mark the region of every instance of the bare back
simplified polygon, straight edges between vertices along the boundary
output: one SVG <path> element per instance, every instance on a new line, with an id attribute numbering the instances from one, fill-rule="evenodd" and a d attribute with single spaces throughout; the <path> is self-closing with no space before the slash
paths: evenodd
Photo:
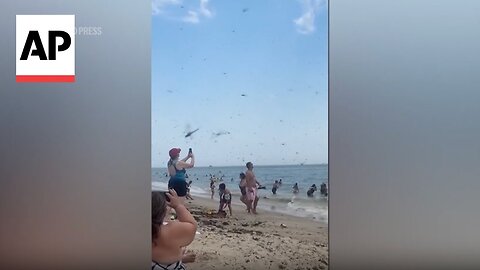
<path id="1" fill-rule="evenodd" d="M 167 165 L 168 172 L 170 177 L 174 176 L 176 174 L 176 170 L 174 165 L 172 165 L 174 164 L 169 162 Z"/>
<path id="2" fill-rule="evenodd" d="M 157 243 L 155 244 L 152 243 L 152 257 L 156 261 L 160 263 L 167 264 L 175 262 L 181 260 L 182 254 L 182 249 L 170 238 L 168 234 L 170 230 L 170 226 L 175 224 L 169 224 L 167 225 L 163 225 L 159 231 L 159 235 L 155 241 Z"/>
<path id="3" fill-rule="evenodd" d="M 164 224 L 160 227 L 158 236 L 152 244 L 152 259 L 159 263 L 163 264 L 167 264 L 176 262 L 182 260 L 183 251 L 183 247 L 186 246 L 192 242 L 194 238 L 196 229 L 196 225 L 192 227 L 189 223 L 177 221 L 169 221 L 168 223 Z M 177 236 L 177 235 L 187 236 L 182 238 Z"/>

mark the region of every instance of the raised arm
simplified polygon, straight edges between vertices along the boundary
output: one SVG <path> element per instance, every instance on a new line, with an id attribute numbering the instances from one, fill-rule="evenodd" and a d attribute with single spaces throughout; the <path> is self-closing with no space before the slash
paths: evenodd
<path id="1" fill-rule="evenodd" d="M 186 168 L 184 169 L 193 168 L 195 163 L 195 159 L 193 154 L 189 154 L 191 155 L 187 156 L 187 159 L 190 158 L 190 162 L 189 163 L 185 162 L 187 161 L 181 160 L 178 162 L 177 163 L 177 167 Z"/>
<path id="2" fill-rule="evenodd" d="M 166 203 L 173 208 L 174 208 L 177 215 L 178 222 L 173 222 L 168 224 L 169 228 L 169 240 L 173 242 L 172 244 L 178 245 L 179 247 L 183 247 L 188 245 L 194 240 L 197 227 L 197 222 L 191 214 L 185 207 L 178 197 L 176 193 L 173 189 L 170 189 L 170 194 L 167 193 L 167 195 L 170 200 L 171 201 Z"/>

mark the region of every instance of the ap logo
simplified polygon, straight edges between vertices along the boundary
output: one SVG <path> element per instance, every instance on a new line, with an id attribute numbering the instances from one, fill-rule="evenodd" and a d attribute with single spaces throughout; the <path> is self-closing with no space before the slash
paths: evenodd
<path id="1" fill-rule="evenodd" d="M 75 15 L 16 15 L 16 82 L 75 82 Z"/>

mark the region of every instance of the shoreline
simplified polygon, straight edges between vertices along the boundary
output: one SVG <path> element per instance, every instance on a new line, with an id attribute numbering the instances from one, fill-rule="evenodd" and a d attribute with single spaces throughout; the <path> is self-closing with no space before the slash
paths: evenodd
<path id="1" fill-rule="evenodd" d="M 260 201 L 257 208 L 269 212 L 287 215 L 297 218 L 303 218 L 312 220 L 319 223 L 328 224 L 328 198 L 312 198 L 302 197 L 294 194 L 290 194 L 291 197 L 287 197 L 286 194 L 268 195 L 264 192 L 259 194 L 260 196 Z M 210 193 L 203 189 L 198 185 L 194 185 L 191 190 L 191 195 L 196 198 L 203 198 L 210 202 Z M 243 203 L 240 202 L 240 192 L 234 188 L 236 188 L 236 183 L 230 190 L 232 193 L 232 205 L 236 205 L 238 207 L 243 207 Z M 166 190 L 167 183 L 158 181 L 152 181 L 152 190 Z M 215 190 L 214 200 L 218 202 L 218 190 Z"/>
<path id="2" fill-rule="evenodd" d="M 264 211 L 272 215 L 283 215 L 288 216 L 292 218 L 299 218 L 324 224 L 324 225 L 328 226 L 328 220 L 319 219 L 312 217 L 304 216 L 297 214 L 296 216 L 294 213 L 287 211 L 283 211 L 279 210 L 279 207 L 275 207 L 271 202 L 269 198 L 260 197 L 260 199 L 257 210 Z M 218 193 L 216 192 L 214 196 L 214 200 L 210 199 L 210 195 L 191 194 L 195 199 L 198 198 L 202 200 L 207 200 L 206 204 L 210 203 L 207 201 L 216 201 L 218 209 Z M 238 208 L 243 209 L 241 208 L 246 208 L 240 200 L 240 195 L 232 192 L 232 209 L 234 205 Z M 234 211 L 235 214 L 235 210 Z"/>
<path id="3" fill-rule="evenodd" d="M 240 203 L 232 203 L 233 216 L 219 217 L 214 216 L 218 209 L 218 199 L 205 198 L 193 195 L 194 200 L 186 200 L 186 205 L 198 223 L 198 233 L 191 245 L 186 248 L 197 254 L 196 261 L 186 265 L 188 269 L 317 269 L 328 269 L 328 224 L 309 219 L 271 211 L 259 208 L 257 210 L 258 214 L 248 214 L 244 206 Z"/>

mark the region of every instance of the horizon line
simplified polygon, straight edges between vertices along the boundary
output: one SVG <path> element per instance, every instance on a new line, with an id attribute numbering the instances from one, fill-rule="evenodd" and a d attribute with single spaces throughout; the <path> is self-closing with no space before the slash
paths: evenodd
<path id="1" fill-rule="evenodd" d="M 254 163 L 254 167 L 258 167 L 277 166 L 305 166 L 324 165 L 328 165 L 328 163 L 323 163 L 305 164 L 300 164 L 296 163 L 298 164 L 273 164 L 259 165 L 255 165 Z M 193 168 L 200 168 L 227 167 L 245 167 L 245 165 L 209 165 L 207 166 L 196 166 Z M 152 169 L 157 168 L 167 168 L 165 167 L 156 167 L 153 166 L 151 167 Z"/>

